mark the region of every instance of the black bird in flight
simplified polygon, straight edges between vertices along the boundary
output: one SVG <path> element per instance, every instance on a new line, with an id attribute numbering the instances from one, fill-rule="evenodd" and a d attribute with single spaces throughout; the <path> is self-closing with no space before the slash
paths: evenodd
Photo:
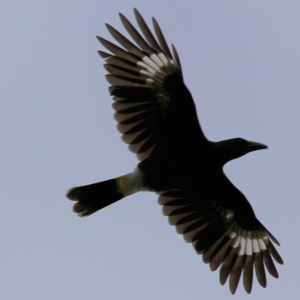
<path id="1" fill-rule="evenodd" d="M 129 149 L 136 154 L 140 162 L 133 172 L 110 180 L 70 189 L 67 194 L 68 199 L 77 201 L 72 209 L 80 216 L 87 216 L 125 197 L 140 191 L 151 191 L 159 194 L 158 201 L 163 207 L 163 213 L 169 217 L 170 224 L 175 225 L 178 233 L 183 234 L 185 240 L 193 245 L 197 253 L 201 254 L 205 263 L 209 263 L 212 271 L 220 267 L 220 282 L 223 286 L 229 277 L 230 290 L 234 295 L 242 273 L 245 290 L 250 294 L 252 287 L 254 268 L 257 279 L 261 286 L 266 287 L 265 267 L 273 277 L 277 278 L 278 274 L 273 259 L 280 264 L 284 263 L 272 242 L 279 244 L 275 237 L 260 223 L 247 199 L 230 181 L 223 172 L 223 166 L 228 162 L 253 151 L 267 148 L 266 145 L 237 138 L 216 142 L 209 141 L 203 133 L 198 121 L 194 102 L 190 93 L 184 83 L 180 61 L 176 49 L 172 44 L 172 54 L 157 22 L 153 17 L 153 24 L 156 38 L 152 33 L 139 12 L 135 8 L 134 13 L 143 37 L 124 16 L 120 14 L 121 21 L 135 43 L 133 43 L 108 24 L 106 26 L 113 37 L 122 47 L 116 45 L 100 37 L 97 38 L 110 53 L 99 51 L 100 56 L 106 60 L 105 67 L 109 74 L 105 77 L 111 85 L 109 89 L 114 101 L 113 106 L 119 130 L 125 143 L 129 144 Z"/>

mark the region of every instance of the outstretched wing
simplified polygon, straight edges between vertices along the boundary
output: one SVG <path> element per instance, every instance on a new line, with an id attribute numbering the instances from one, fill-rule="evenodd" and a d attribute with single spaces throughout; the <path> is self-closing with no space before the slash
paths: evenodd
<path id="1" fill-rule="evenodd" d="M 118 123 L 118 130 L 123 134 L 122 139 L 129 145 L 129 149 L 137 154 L 138 158 L 142 160 L 148 157 L 154 149 L 171 148 L 173 144 L 178 146 L 178 139 L 183 146 L 188 137 L 193 137 L 192 141 L 198 144 L 208 144 L 198 122 L 195 106 L 192 97 L 183 82 L 181 66 L 178 55 L 174 46 L 172 46 L 173 56 L 169 49 L 158 24 L 153 17 L 153 24 L 157 39 L 153 35 L 139 12 L 135 9 L 136 20 L 144 36 L 144 38 L 124 16 L 120 14 L 121 21 L 136 45 L 131 42 L 111 26 L 106 24 L 109 31 L 123 49 L 100 37 L 98 39 L 112 54 L 99 51 L 100 56 L 106 60 L 105 68 L 109 73 L 106 77 L 111 85 L 109 89 L 114 100 L 113 107 L 116 112 L 114 116 Z"/>
<path id="2" fill-rule="evenodd" d="M 225 191 L 223 188 L 218 189 L 217 194 L 213 192 L 205 193 L 193 193 L 180 190 L 161 192 L 158 200 L 159 204 L 163 205 L 163 214 L 168 216 L 171 225 L 175 225 L 178 233 L 183 234 L 184 238 L 187 242 L 192 243 L 197 253 L 203 255 L 203 261 L 210 264 L 211 271 L 214 271 L 220 267 L 220 284 L 225 284 L 229 276 L 229 281 L 230 291 L 234 294 L 238 285 L 242 271 L 243 273 L 243 281 L 245 290 L 249 293 L 251 292 L 253 279 L 253 269 L 255 269 L 257 279 L 261 286 L 266 287 L 266 282 L 265 267 L 272 276 L 277 278 L 278 274 L 274 264 L 273 259 L 283 265 L 283 261 L 274 246 L 272 241 L 278 245 L 280 244 L 267 229 L 257 220 L 250 205 L 242 193 L 232 185 L 230 181 L 224 176 Z"/>

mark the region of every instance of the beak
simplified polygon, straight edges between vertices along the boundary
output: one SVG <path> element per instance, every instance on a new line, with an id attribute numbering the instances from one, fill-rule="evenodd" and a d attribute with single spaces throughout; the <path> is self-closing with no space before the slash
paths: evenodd
<path id="1" fill-rule="evenodd" d="M 260 143 L 254 142 L 249 141 L 247 147 L 247 148 L 249 151 L 250 152 L 258 150 L 266 149 L 269 147 L 265 145 Z"/>

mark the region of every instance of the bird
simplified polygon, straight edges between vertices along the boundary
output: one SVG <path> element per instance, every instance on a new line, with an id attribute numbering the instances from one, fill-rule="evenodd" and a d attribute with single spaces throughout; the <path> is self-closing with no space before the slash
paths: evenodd
<path id="1" fill-rule="evenodd" d="M 98 36 L 99 41 L 108 51 L 98 51 L 99 55 L 105 60 L 106 78 L 110 85 L 109 92 L 113 99 L 114 118 L 117 122 L 117 128 L 122 135 L 123 141 L 129 145 L 129 149 L 137 155 L 139 162 L 134 170 L 130 173 L 104 181 L 69 189 L 66 196 L 76 202 L 72 210 L 81 217 L 88 216 L 128 196 L 141 191 L 155 192 L 158 196 L 158 203 L 162 206 L 163 214 L 167 216 L 170 224 L 175 226 L 178 233 L 183 235 L 185 241 L 192 244 L 197 254 L 202 255 L 203 261 L 209 265 L 212 271 L 219 269 L 220 282 L 223 286 L 229 280 L 229 289 L 234 295 L 242 276 L 245 292 L 251 293 L 255 269 L 257 281 L 262 287 L 266 287 L 266 269 L 272 277 L 279 278 L 274 262 L 284 264 L 273 243 L 279 246 L 279 242 L 257 218 L 252 207 L 242 192 L 228 179 L 223 170 L 225 164 L 250 152 L 266 149 L 266 145 L 241 138 L 236 138 L 215 142 L 208 140 L 204 134 L 199 122 L 194 101 L 190 92 L 184 82 L 179 56 L 174 45 L 170 49 L 156 19 L 152 18 L 154 35 L 138 10 L 134 8 L 134 14 L 140 31 L 139 32 L 123 14 L 119 14 L 122 23 L 131 38 L 126 37 L 110 25 L 106 24 L 107 29 L 118 45 Z"/>

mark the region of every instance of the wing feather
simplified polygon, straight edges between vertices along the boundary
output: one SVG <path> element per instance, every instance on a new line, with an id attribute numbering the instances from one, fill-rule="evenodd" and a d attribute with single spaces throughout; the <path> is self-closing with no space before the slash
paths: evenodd
<path id="1" fill-rule="evenodd" d="M 229 283 L 230 291 L 234 294 L 238 286 L 241 276 L 243 280 L 244 287 L 247 293 L 251 292 L 253 281 L 253 270 L 255 269 L 257 279 L 261 286 L 266 287 L 266 282 L 265 267 L 270 274 L 277 279 L 278 275 L 273 259 L 280 264 L 284 263 L 271 241 L 275 237 L 271 237 L 269 231 L 257 220 L 253 230 L 246 228 L 239 224 L 239 220 L 242 216 L 237 216 L 235 211 L 222 206 L 219 201 L 205 201 L 196 194 L 180 190 L 171 190 L 173 191 L 161 192 L 158 200 L 159 204 L 163 205 L 163 213 L 169 217 L 169 222 L 176 227 L 177 232 L 184 235 L 185 240 L 192 243 L 197 253 L 203 255 L 203 261 L 210 264 L 211 271 L 214 271 L 220 268 L 220 283 L 224 285 L 229 277 Z M 246 211 L 245 214 L 250 213 Z"/>
<path id="2" fill-rule="evenodd" d="M 129 34 L 129 39 L 110 25 L 105 24 L 112 37 L 121 45 L 119 46 L 101 37 L 97 37 L 100 42 L 111 54 L 99 50 L 99 55 L 107 61 L 104 66 L 108 73 L 105 78 L 111 85 L 109 90 L 114 99 L 115 119 L 119 122 L 118 129 L 124 135 L 122 139 L 129 144 L 129 149 L 137 154 L 138 158 L 142 160 L 150 156 L 154 149 L 163 148 L 171 148 L 176 142 L 174 132 L 195 132 L 200 138 L 193 143 L 203 142 L 203 146 L 208 143 L 201 130 L 198 121 L 192 98 L 183 82 L 181 68 L 178 53 L 173 45 L 172 49 L 175 58 L 175 62 L 157 21 L 153 18 L 153 25 L 156 36 L 154 36 L 139 12 L 135 9 L 134 11 L 138 25 L 141 30 L 142 34 L 134 27 L 124 15 L 120 14 L 121 22 Z M 179 125 L 175 120 L 183 120 Z M 187 135 L 179 134 L 183 137 Z M 177 106 L 180 101 L 181 105 Z"/>

